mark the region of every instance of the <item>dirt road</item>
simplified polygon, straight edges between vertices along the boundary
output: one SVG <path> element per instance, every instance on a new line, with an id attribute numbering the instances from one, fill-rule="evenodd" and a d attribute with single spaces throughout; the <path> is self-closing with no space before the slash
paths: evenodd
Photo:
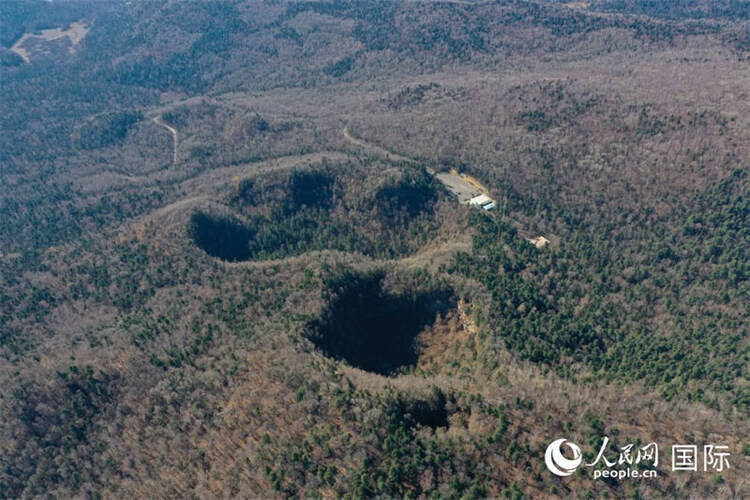
<path id="1" fill-rule="evenodd" d="M 153 122 L 159 126 L 166 128 L 172 135 L 173 141 L 173 165 L 177 164 L 178 155 L 177 157 L 178 141 L 178 134 L 177 130 L 173 127 L 163 122 L 160 115 L 158 115 L 153 118 Z"/>
<path id="2" fill-rule="evenodd" d="M 357 138 L 351 135 L 346 126 L 342 131 L 345 138 L 350 142 L 358 146 L 369 153 L 379 156 L 385 157 L 387 160 L 401 162 L 415 162 L 414 159 L 403 156 L 371 143 Z"/>

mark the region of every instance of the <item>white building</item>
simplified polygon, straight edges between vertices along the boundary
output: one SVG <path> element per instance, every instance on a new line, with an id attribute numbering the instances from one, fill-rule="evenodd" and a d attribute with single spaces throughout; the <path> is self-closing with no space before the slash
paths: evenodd
<path id="1" fill-rule="evenodd" d="M 495 208 L 495 202 L 485 194 L 481 194 L 471 199 L 466 203 L 471 206 L 477 206 L 482 208 L 485 210 L 490 210 Z"/>

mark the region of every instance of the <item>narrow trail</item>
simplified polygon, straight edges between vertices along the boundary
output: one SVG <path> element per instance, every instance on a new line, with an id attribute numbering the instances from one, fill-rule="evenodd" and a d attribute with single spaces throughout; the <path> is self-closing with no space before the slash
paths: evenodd
<path id="1" fill-rule="evenodd" d="M 408 162 L 417 162 L 414 159 L 400 155 L 384 148 L 352 136 L 347 127 L 344 127 L 342 131 L 343 136 L 351 143 L 362 148 L 367 151 L 377 155 L 382 156 L 391 161 Z"/>
<path id="2" fill-rule="evenodd" d="M 26 64 L 30 63 L 30 59 L 28 53 L 20 46 L 29 38 L 29 34 L 24 34 L 20 39 L 15 42 L 9 50 L 15 53 L 21 57 Z"/>
<path id="3" fill-rule="evenodd" d="M 177 157 L 178 141 L 178 134 L 177 130 L 173 127 L 162 121 L 161 115 L 157 115 L 152 119 L 154 123 L 158 125 L 167 129 L 171 133 L 173 140 L 173 157 L 172 161 L 173 165 L 177 165 L 178 155 Z"/>

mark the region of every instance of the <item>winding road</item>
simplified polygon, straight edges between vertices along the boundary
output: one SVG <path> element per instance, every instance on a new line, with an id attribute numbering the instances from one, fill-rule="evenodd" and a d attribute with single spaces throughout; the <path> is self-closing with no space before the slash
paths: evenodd
<path id="1" fill-rule="evenodd" d="M 178 143 L 178 131 L 173 127 L 162 121 L 161 115 L 157 115 L 152 119 L 154 123 L 158 125 L 167 129 L 171 133 L 173 140 L 173 159 L 172 161 L 173 165 L 177 164 L 178 156 L 177 157 Z"/>
<path id="2" fill-rule="evenodd" d="M 391 161 L 406 162 L 416 163 L 416 160 L 398 154 L 376 145 L 352 136 L 347 127 L 344 127 L 342 131 L 343 136 L 351 143 L 358 146 L 368 152 L 380 156 L 382 156 Z"/>

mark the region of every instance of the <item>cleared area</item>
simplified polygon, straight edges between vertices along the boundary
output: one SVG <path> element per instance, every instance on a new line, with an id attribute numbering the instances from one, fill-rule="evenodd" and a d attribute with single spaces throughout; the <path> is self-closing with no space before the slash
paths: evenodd
<path id="1" fill-rule="evenodd" d="M 449 191 L 453 193 L 458 199 L 461 204 L 468 204 L 470 200 L 482 194 L 482 192 L 459 175 L 451 173 L 442 172 L 436 174 L 437 179 L 443 183 Z"/>
<path id="2" fill-rule="evenodd" d="M 82 21 L 71 23 L 67 29 L 58 28 L 42 30 L 38 33 L 26 33 L 9 49 L 21 57 L 27 63 L 29 63 L 31 55 L 38 53 L 46 52 L 48 47 L 44 45 L 66 38 L 68 39 L 68 49 L 69 53 L 73 53 L 75 48 L 78 44 L 86 35 L 90 28 L 86 23 Z"/>
<path id="3" fill-rule="evenodd" d="M 481 182 L 469 175 L 463 174 L 454 169 L 449 172 L 438 172 L 427 166 L 427 171 L 445 185 L 448 190 L 458 198 L 459 203 L 483 208 L 485 210 L 493 210 L 496 206 L 496 201 L 489 196 L 488 191 Z M 350 142 L 373 154 L 384 157 L 391 161 L 417 162 L 414 159 L 399 155 L 393 152 L 364 140 L 353 137 L 346 127 L 342 130 L 343 136 Z"/>
<path id="4" fill-rule="evenodd" d="M 467 175 L 459 173 L 456 170 L 449 173 L 443 172 L 436 174 L 437 179 L 444 184 L 448 190 L 452 192 L 458 199 L 459 203 L 482 208 L 488 211 L 496 208 L 496 201 L 488 195 L 486 189 L 480 189 L 481 184 L 475 179 Z"/>

